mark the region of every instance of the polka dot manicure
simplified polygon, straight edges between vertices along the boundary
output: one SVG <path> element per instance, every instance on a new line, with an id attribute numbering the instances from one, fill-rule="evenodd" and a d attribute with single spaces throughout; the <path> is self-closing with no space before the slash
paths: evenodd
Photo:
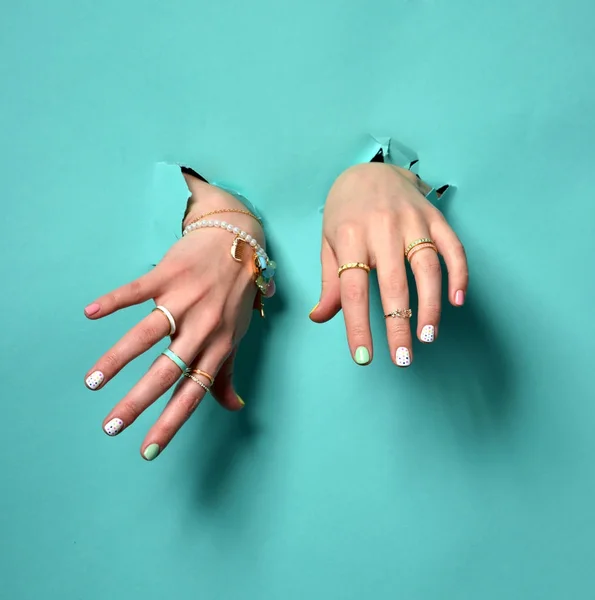
<path id="1" fill-rule="evenodd" d="M 104 426 L 104 430 L 106 434 L 110 436 L 114 436 L 118 434 L 121 430 L 124 424 L 122 420 L 118 418 L 113 418 Z"/>
<path id="2" fill-rule="evenodd" d="M 103 382 L 105 378 L 103 373 L 100 371 L 95 371 L 88 376 L 86 380 L 86 384 L 89 389 L 94 390 L 98 388 Z"/>
<path id="3" fill-rule="evenodd" d="M 396 352 L 396 364 L 401 367 L 406 367 L 411 364 L 410 353 L 408 348 L 404 347 L 399 347 Z"/>
<path id="4" fill-rule="evenodd" d="M 421 341 L 428 343 L 432 343 L 435 338 L 435 329 L 433 325 L 427 325 L 422 328 L 420 336 Z"/>

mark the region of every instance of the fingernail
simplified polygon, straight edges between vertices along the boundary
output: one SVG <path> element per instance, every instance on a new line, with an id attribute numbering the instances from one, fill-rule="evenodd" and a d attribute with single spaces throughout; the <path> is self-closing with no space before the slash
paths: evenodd
<path id="1" fill-rule="evenodd" d="M 85 308 L 84 311 L 87 316 L 91 316 L 97 313 L 100 309 L 100 305 L 97 303 L 92 303 Z"/>
<path id="2" fill-rule="evenodd" d="M 399 347 L 396 352 L 396 362 L 398 366 L 405 367 L 409 366 L 411 363 L 409 348 L 405 347 Z"/>
<path id="3" fill-rule="evenodd" d="M 432 343 L 435 338 L 435 330 L 433 325 L 427 325 L 422 328 L 420 336 L 421 341 L 428 343 Z"/>
<path id="4" fill-rule="evenodd" d="M 152 461 L 153 460 L 158 456 L 160 452 L 160 448 L 158 444 L 154 443 L 152 443 L 147 447 L 143 453 L 144 458 L 148 461 Z"/>
<path id="5" fill-rule="evenodd" d="M 366 365 L 370 363 L 370 355 L 368 350 L 365 346 L 361 346 L 356 349 L 354 356 L 355 362 L 359 365 Z"/>
<path id="6" fill-rule="evenodd" d="M 121 430 L 124 424 L 122 420 L 118 418 L 113 418 L 104 426 L 104 430 L 106 434 L 110 436 L 114 436 L 118 434 Z"/>
<path id="7" fill-rule="evenodd" d="M 243 399 L 237 394 L 236 395 L 237 399 L 242 406 L 245 406 L 245 403 Z"/>
<path id="8" fill-rule="evenodd" d="M 309 317 L 311 317 L 312 313 L 318 308 L 320 303 L 318 302 L 312 309 L 309 314 Z"/>
<path id="9" fill-rule="evenodd" d="M 86 384 L 88 388 L 92 390 L 96 390 L 103 382 L 105 378 L 103 373 L 100 371 L 95 371 L 89 375 L 86 380 Z"/>
<path id="10" fill-rule="evenodd" d="M 455 303 L 457 306 L 461 306 L 464 304 L 465 296 L 464 292 L 462 290 L 458 290 L 455 295 Z"/>

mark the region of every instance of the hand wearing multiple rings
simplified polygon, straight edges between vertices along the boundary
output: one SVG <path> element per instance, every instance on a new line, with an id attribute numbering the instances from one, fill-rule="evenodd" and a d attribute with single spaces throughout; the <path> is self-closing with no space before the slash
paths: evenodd
<path id="1" fill-rule="evenodd" d="M 468 267 L 463 246 L 440 212 L 423 196 L 424 184 L 416 175 L 402 168 L 380 163 L 356 165 L 343 173 L 332 186 L 325 206 L 321 257 L 322 267 L 322 292 L 319 302 L 309 315 L 312 320 L 319 323 L 328 321 L 342 309 L 346 326 L 349 347 L 356 364 L 365 365 L 371 363 L 373 351 L 369 314 L 369 292 L 368 273 L 371 267 L 376 269 L 385 316 L 389 348 L 394 363 L 404 368 L 412 362 L 412 338 L 409 320 L 411 315 L 405 262 L 409 260 L 414 275 L 418 293 L 417 336 L 422 342 L 431 343 L 438 334 L 441 306 L 442 274 L 437 252 L 443 256 L 448 270 L 449 301 L 455 306 L 463 306 L 468 283 Z"/>
<path id="2" fill-rule="evenodd" d="M 230 410 L 240 410 L 244 403 L 234 390 L 232 382 L 233 362 L 237 345 L 248 329 L 258 292 L 250 260 L 241 262 L 229 256 L 235 229 L 243 233 L 245 245 L 252 250 L 256 243 L 249 244 L 253 238 L 264 247 L 265 243 L 262 226 L 234 196 L 188 175 L 187 180 L 192 196 L 185 224 L 191 223 L 198 215 L 223 210 L 216 224 L 190 233 L 175 243 L 159 264 L 147 274 L 99 298 L 84 310 L 89 319 L 99 319 L 130 306 L 153 300 L 158 306 L 119 340 L 88 372 L 85 381 L 88 388 L 95 390 L 104 386 L 128 363 L 171 335 L 171 344 L 155 361 L 147 372 L 109 413 L 103 423 L 104 431 L 110 435 L 115 435 L 132 424 L 140 414 L 179 381 L 173 395 L 141 445 L 141 455 L 151 461 L 164 449 L 198 405 L 208 389 L 222 406 Z M 233 223 L 233 231 L 220 226 L 223 220 Z"/>

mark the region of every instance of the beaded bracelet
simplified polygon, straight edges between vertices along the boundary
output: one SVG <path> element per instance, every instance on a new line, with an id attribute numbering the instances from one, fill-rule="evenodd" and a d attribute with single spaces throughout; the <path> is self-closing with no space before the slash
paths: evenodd
<path id="1" fill-rule="evenodd" d="M 253 251 L 253 263 L 255 278 L 255 283 L 263 297 L 266 295 L 276 270 L 276 263 L 269 258 L 266 252 L 251 235 L 238 227 L 224 221 L 203 219 L 190 224 L 182 231 L 182 237 L 193 231 L 204 228 L 221 228 L 235 235 L 230 252 L 233 259 L 238 262 L 243 262 L 242 257 L 243 252 L 242 247 L 247 244 Z M 260 313 L 264 318 L 264 312 L 261 300 Z"/>

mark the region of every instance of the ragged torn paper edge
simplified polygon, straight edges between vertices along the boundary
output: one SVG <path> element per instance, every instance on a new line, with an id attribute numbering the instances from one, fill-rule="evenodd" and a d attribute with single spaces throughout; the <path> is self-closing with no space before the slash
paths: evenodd
<path id="1" fill-rule="evenodd" d="M 419 163 L 419 159 L 416 153 L 409 148 L 393 140 L 389 137 L 381 137 L 370 134 L 364 148 L 359 154 L 358 159 L 352 164 L 359 164 L 367 162 L 376 162 L 387 163 L 407 169 L 416 174 L 419 181 L 420 190 L 429 201 L 436 205 L 439 201 L 444 201 L 456 188 L 449 184 L 432 185 L 421 178 L 418 173 Z M 324 205 L 319 208 L 321 214 L 324 210 Z"/>
<path id="2" fill-rule="evenodd" d="M 150 259 L 149 268 L 155 266 L 176 241 L 181 237 L 181 224 L 190 192 L 181 170 L 184 165 L 167 162 L 157 162 L 154 167 L 150 190 L 148 192 L 148 204 L 147 208 L 149 217 L 146 252 Z M 224 182 L 207 182 L 222 189 L 237 197 L 253 213 L 262 218 L 255 206 L 239 191 L 233 186 Z"/>

